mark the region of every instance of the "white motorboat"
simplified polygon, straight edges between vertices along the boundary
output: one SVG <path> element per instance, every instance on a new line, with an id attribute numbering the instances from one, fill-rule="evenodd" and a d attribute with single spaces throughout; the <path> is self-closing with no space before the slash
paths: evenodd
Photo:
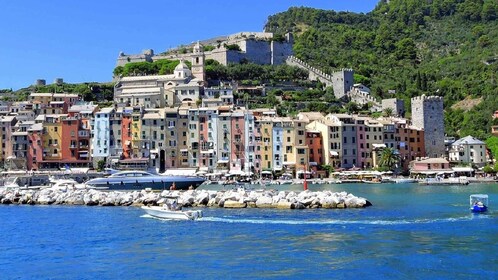
<path id="1" fill-rule="evenodd" d="M 194 220 L 202 217 L 202 210 L 192 210 L 182 211 L 181 206 L 177 206 L 174 202 L 172 203 L 166 203 L 161 206 L 142 206 L 141 208 L 149 215 L 153 217 L 164 219 L 177 220 Z"/>
<path id="2" fill-rule="evenodd" d="M 392 181 L 395 183 L 400 183 L 398 184 L 405 183 L 417 183 L 418 181 L 417 179 L 411 178 L 392 178 Z"/>

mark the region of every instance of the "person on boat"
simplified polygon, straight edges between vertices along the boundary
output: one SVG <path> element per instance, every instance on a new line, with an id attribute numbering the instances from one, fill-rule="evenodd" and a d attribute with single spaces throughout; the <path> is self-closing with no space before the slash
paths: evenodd
<path id="1" fill-rule="evenodd" d="M 170 188 L 170 190 L 176 190 L 176 186 L 175 182 L 173 182 Z"/>

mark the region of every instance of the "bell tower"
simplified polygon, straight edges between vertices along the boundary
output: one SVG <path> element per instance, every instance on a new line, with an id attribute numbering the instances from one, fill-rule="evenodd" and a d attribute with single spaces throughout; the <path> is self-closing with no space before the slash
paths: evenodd
<path id="1" fill-rule="evenodd" d="M 198 41 L 196 45 L 195 45 L 193 49 L 192 60 L 192 75 L 200 81 L 203 82 L 205 81 L 205 76 L 204 61 L 205 55 L 204 57 L 204 52 L 202 47 Z"/>

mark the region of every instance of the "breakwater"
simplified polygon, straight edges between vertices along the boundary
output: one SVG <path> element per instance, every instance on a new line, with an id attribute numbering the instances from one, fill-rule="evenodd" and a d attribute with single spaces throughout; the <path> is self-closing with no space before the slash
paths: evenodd
<path id="1" fill-rule="evenodd" d="M 93 189 L 63 189 L 47 188 L 39 190 L 21 189 L 16 188 L 12 189 L 0 189 L 0 204 L 55 205 L 122 206 L 161 205 L 169 198 L 173 197 L 177 198 L 178 203 L 184 207 L 212 207 L 235 208 L 244 208 L 248 207 L 261 208 L 301 209 L 310 208 L 326 208 L 330 209 L 341 208 L 359 208 L 371 206 L 370 202 L 364 198 L 355 196 L 346 192 L 318 191 L 304 191 L 300 192 L 268 190 L 248 190 L 242 189 L 222 191 L 198 190 L 178 191 L 178 190 L 155 192 L 145 190 L 139 191 L 101 191 Z"/>

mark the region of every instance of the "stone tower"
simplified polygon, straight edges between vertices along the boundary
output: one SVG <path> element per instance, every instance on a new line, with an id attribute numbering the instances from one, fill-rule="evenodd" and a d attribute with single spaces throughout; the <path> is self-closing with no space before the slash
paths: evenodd
<path id="1" fill-rule="evenodd" d="M 198 41 L 197 43 L 193 49 L 193 53 L 191 57 L 192 59 L 192 75 L 200 81 L 204 82 L 205 81 L 204 56 L 204 52 L 202 47 Z"/>
<path id="2" fill-rule="evenodd" d="M 414 126 L 424 129 L 424 135 L 426 156 L 431 157 L 444 157 L 445 153 L 445 146 L 444 141 L 445 137 L 444 126 L 443 101 L 442 97 L 434 96 L 428 96 L 422 95 L 411 99 L 412 121 Z"/>

